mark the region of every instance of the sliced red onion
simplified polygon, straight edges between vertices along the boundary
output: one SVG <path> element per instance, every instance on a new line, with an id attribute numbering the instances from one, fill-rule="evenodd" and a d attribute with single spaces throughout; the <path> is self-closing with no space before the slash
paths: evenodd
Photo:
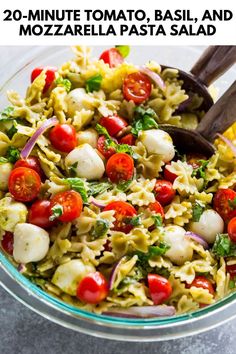
<path id="1" fill-rule="evenodd" d="M 172 306 L 163 305 L 159 305 L 157 306 L 141 306 L 143 307 L 136 306 L 128 308 L 115 308 L 105 312 L 102 314 L 107 315 L 120 317 L 137 318 L 149 318 L 162 317 L 171 316 L 175 315 L 176 312 L 174 307 Z"/>
<path id="2" fill-rule="evenodd" d="M 109 290 L 112 290 L 117 276 L 118 271 L 120 266 L 127 258 L 126 256 L 123 256 L 114 266 L 111 273 L 109 281 L 109 285 L 108 286 Z"/>
<path id="3" fill-rule="evenodd" d="M 199 235 L 195 233 L 188 231 L 188 233 L 187 231 L 185 235 L 188 239 L 189 238 L 197 242 L 202 245 L 205 249 L 208 249 L 209 247 L 208 243 Z"/>
<path id="4" fill-rule="evenodd" d="M 23 273 L 27 270 L 25 265 L 21 263 L 21 264 L 18 265 L 17 270 L 21 273 Z"/>
<path id="5" fill-rule="evenodd" d="M 21 158 L 23 159 L 27 159 L 35 145 L 40 135 L 41 135 L 49 128 L 56 125 L 58 122 L 57 118 L 55 116 L 51 118 L 46 120 L 36 131 L 33 135 L 28 141 L 23 149 L 22 148 L 21 154 Z"/>
<path id="6" fill-rule="evenodd" d="M 102 204 L 102 203 L 97 201 L 95 198 L 91 197 L 90 201 L 91 203 L 92 204 L 97 207 L 99 208 L 103 208 L 107 205 Z"/>
<path id="7" fill-rule="evenodd" d="M 140 66 L 140 71 L 145 74 L 152 79 L 161 90 L 165 90 L 166 86 L 163 80 L 160 76 L 161 75 L 159 75 L 148 68 L 143 66 L 141 68 Z"/>
<path id="8" fill-rule="evenodd" d="M 233 141 L 231 141 L 222 135 L 218 133 L 216 135 L 222 140 L 226 143 L 226 144 L 232 151 L 235 157 L 236 157 L 236 146 L 231 142 Z"/>

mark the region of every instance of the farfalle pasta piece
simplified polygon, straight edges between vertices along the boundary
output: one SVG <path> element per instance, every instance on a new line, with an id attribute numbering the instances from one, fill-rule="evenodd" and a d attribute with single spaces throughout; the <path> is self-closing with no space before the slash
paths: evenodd
<path id="1" fill-rule="evenodd" d="M 144 145 L 140 142 L 138 142 L 136 146 L 133 147 L 134 153 L 137 154 L 137 168 L 138 172 L 142 174 L 145 178 L 151 178 L 158 177 L 160 172 L 162 171 L 162 167 L 164 164 L 163 160 L 161 155 L 154 154 L 148 155 L 148 154 Z"/>
<path id="2" fill-rule="evenodd" d="M 182 266 L 174 266 L 171 271 L 171 275 L 172 273 L 176 278 L 180 278 L 181 281 L 190 284 L 192 283 L 196 275 L 196 273 L 206 273 L 211 271 L 212 270 L 212 266 L 206 260 L 200 259 L 202 260 L 195 260 L 191 262 L 187 262 Z"/>
<path id="3" fill-rule="evenodd" d="M 89 202 L 95 201 L 99 204 L 107 205 L 108 204 L 113 201 L 125 201 L 127 200 L 127 196 L 126 193 L 122 192 L 115 188 L 111 189 L 113 190 L 107 191 L 96 196 L 96 198 L 92 197 L 89 198 Z"/>
<path id="4" fill-rule="evenodd" d="M 183 295 L 178 301 L 176 305 L 177 309 L 177 314 L 182 314 L 187 312 L 191 312 L 197 310 L 199 307 L 198 303 L 192 299 L 192 297 L 187 295 Z"/>
<path id="5" fill-rule="evenodd" d="M 135 265 L 138 259 L 138 257 L 139 256 L 135 255 L 133 257 L 129 259 L 126 257 L 123 258 L 119 263 L 117 267 L 118 267 L 117 274 L 116 272 L 116 277 L 111 289 L 116 289 L 124 278 L 131 272 Z"/>
<path id="6" fill-rule="evenodd" d="M 106 242 L 106 235 L 101 238 L 96 239 L 92 241 L 87 239 L 89 239 L 90 238 L 86 236 L 88 235 L 84 235 L 80 236 L 80 242 L 72 240 L 74 239 L 72 237 L 70 252 L 78 252 L 81 258 L 84 262 L 86 264 L 90 263 L 96 266 L 100 263 L 99 262 L 98 257 L 100 257 L 104 249 L 104 246 Z"/>
<path id="7" fill-rule="evenodd" d="M 53 89 L 51 92 L 48 103 L 47 108 L 48 109 L 52 108 L 53 110 L 53 114 L 56 115 L 56 116 L 61 124 L 66 122 L 66 116 L 67 108 L 66 99 L 67 93 L 65 87 L 61 87 L 61 86 Z"/>
<path id="8" fill-rule="evenodd" d="M 25 103 L 27 106 L 31 106 L 36 103 L 41 102 L 44 88 L 45 87 L 46 79 L 46 72 L 43 70 L 35 79 L 32 84 L 28 87 L 26 94 Z"/>
<path id="9" fill-rule="evenodd" d="M 72 49 L 76 56 L 74 59 L 74 61 L 79 68 L 81 69 L 86 68 L 90 61 L 91 52 L 91 48 L 90 48 L 86 46 L 73 46 Z"/>
<path id="10" fill-rule="evenodd" d="M 226 266 L 225 261 L 223 257 L 221 257 L 220 260 L 220 267 L 217 271 L 215 276 L 216 288 L 216 299 L 220 299 L 226 296 L 229 291 L 229 286 L 230 274 L 226 272 Z"/>
<path id="11" fill-rule="evenodd" d="M 189 292 L 191 295 L 194 301 L 198 302 L 200 304 L 205 304 L 209 305 L 215 302 L 214 297 L 208 290 L 203 288 L 192 286 L 189 290 Z"/>
<path id="12" fill-rule="evenodd" d="M 197 202 L 201 204 L 208 205 L 206 204 L 211 204 L 213 196 L 213 194 L 211 193 L 207 193 L 204 191 L 200 192 L 197 192 L 189 196 L 189 201 L 192 203 Z"/>
<path id="13" fill-rule="evenodd" d="M 233 171 L 232 173 L 226 176 L 221 178 L 219 181 L 219 188 L 231 188 L 233 189 L 236 184 L 236 171 Z"/>
<path id="14" fill-rule="evenodd" d="M 217 153 L 216 152 L 209 160 L 209 162 L 206 168 L 205 173 L 205 180 L 208 182 L 210 182 L 214 180 L 219 180 L 221 178 L 221 174 L 219 172 L 216 168 L 216 167 L 218 160 L 219 157 Z"/>
<path id="15" fill-rule="evenodd" d="M 169 280 L 170 283 L 172 287 L 172 293 L 170 297 L 170 300 L 176 301 L 178 299 L 183 295 L 187 294 L 189 293 L 189 289 L 186 288 L 184 283 L 181 282 L 180 279 L 175 278 L 173 274 L 171 274 L 168 280 Z"/>
<path id="16" fill-rule="evenodd" d="M 172 266 L 172 264 L 170 260 L 164 257 L 160 256 L 152 256 L 148 261 L 149 265 L 154 268 L 156 267 L 161 269 L 162 268 L 170 269 Z"/>
<path id="17" fill-rule="evenodd" d="M 189 221 L 192 217 L 192 205 L 190 202 L 184 201 L 180 202 L 180 197 L 176 196 L 173 200 L 170 205 L 165 208 L 165 220 L 166 220 L 171 223 L 174 224 L 181 226 L 189 222 Z"/>
<path id="18" fill-rule="evenodd" d="M 152 191 L 153 191 L 156 181 L 155 179 L 151 180 L 147 179 L 140 179 L 138 180 L 133 180 L 130 185 L 129 190 L 133 193 L 129 193 L 127 196 L 127 200 L 131 202 L 132 202 L 133 205 L 143 206 L 144 205 L 148 205 L 151 203 L 155 202 L 155 197 Z"/>
<path id="19" fill-rule="evenodd" d="M 93 117 L 94 113 L 92 110 L 85 110 L 84 107 L 81 111 L 77 111 L 74 116 L 72 120 L 72 124 L 76 127 L 76 129 L 80 130 L 81 129 L 85 126 L 90 123 Z"/>

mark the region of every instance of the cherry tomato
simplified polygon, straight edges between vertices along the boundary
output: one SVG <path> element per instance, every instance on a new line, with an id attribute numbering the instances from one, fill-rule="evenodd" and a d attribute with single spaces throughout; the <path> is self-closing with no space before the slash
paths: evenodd
<path id="1" fill-rule="evenodd" d="M 49 138 L 53 146 L 58 150 L 62 152 L 67 152 L 67 153 L 74 149 L 77 145 L 77 142 L 76 131 L 74 127 L 68 124 L 57 124 L 56 126 L 52 128 L 49 134 Z"/>
<path id="2" fill-rule="evenodd" d="M 170 282 L 165 278 L 157 274 L 148 274 L 148 284 L 151 297 L 154 303 L 154 305 L 158 305 L 161 304 L 167 300 L 170 296 L 172 292 L 172 288 Z"/>
<path id="3" fill-rule="evenodd" d="M 130 180 L 133 176 L 134 172 L 134 162 L 132 158 L 132 157 L 125 153 L 117 153 L 113 155 L 112 155 L 107 162 L 106 169 L 106 173 L 109 178 L 113 183 L 117 183 L 122 181 L 126 181 Z"/>
<path id="4" fill-rule="evenodd" d="M 63 222 L 68 222 L 72 221 L 78 217 L 80 216 L 83 206 L 83 202 L 81 196 L 78 192 L 72 190 L 70 191 L 61 192 L 52 197 L 51 202 L 51 209 L 57 205 L 60 205 L 63 209 L 62 215 L 58 217 L 58 221 L 59 220 Z"/>
<path id="5" fill-rule="evenodd" d="M 236 264 L 232 265 L 227 265 L 226 267 L 226 271 L 230 274 L 230 278 L 233 279 L 234 279 L 234 278 L 236 275 Z"/>
<path id="6" fill-rule="evenodd" d="M 236 242 L 236 217 L 235 217 L 231 219 L 228 224 L 227 229 L 228 234 L 231 240 L 231 241 Z"/>
<path id="7" fill-rule="evenodd" d="M 113 116 L 103 117 L 102 117 L 99 122 L 99 124 L 106 128 L 108 132 L 111 136 L 115 136 L 124 128 L 128 125 L 126 121 L 122 118 L 116 115 Z"/>
<path id="8" fill-rule="evenodd" d="M 189 288 L 193 287 L 202 288 L 208 290 L 210 294 L 214 295 L 214 289 L 212 284 L 206 277 L 202 276 L 196 276 L 192 283 L 186 287 Z"/>
<path id="9" fill-rule="evenodd" d="M 46 74 L 46 80 L 44 88 L 43 93 L 47 93 L 46 92 L 50 87 L 54 81 L 55 79 L 55 74 L 57 70 L 57 68 L 55 67 L 38 67 L 34 69 L 31 74 L 31 82 L 32 82 L 40 75 L 43 70 L 45 70 Z"/>
<path id="10" fill-rule="evenodd" d="M 13 233 L 9 232 L 5 232 L 5 233 L 1 242 L 1 245 L 4 251 L 10 255 L 12 256 L 13 254 L 13 248 L 14 240 Z"/>
<path id="11" fill-rule="evenodd" d="M 48 200 L 38 200 L 32 204 L 29 210 L 28 218 L 28 222 L 32 224 L 36 225 L 42 228 L 48 228 L 54 225 L 56 223 L 54 222 L 49 220 L 49 219 L 51 215 L 51 202 Z"/>
<path id="12" fill-rule="evenodd" d="M 165 180 L 169 181 L 173 183 L 177 177 L 177 175 L 169 171 L 166 167 L 171 164 L 169 163 L 165 166 L 164 171 L 164 176 Z"/>
<path id="13" fill-rule="evenodd" d="M 192 165 L 193 169 L 196 169 L 200 167 L 201 166 L 201 162 L 198 161 L 203 160 L 207 160 L 206 156 L 202 154 L 198 153 L 193 153 L 195 154 L 188 154 L 187 157 L 187 163 L 191 165 Z"/>
<path id="14" fill-rule="evenodd" d="M 125 79 L 123 85 L 123 94 L 125 99 L 129 101 L 131 101 L 131 100 L 136 104 L 140 104 L 142 103 L 150 96 L 151 92 L 151 82 L 147 75 L 144 74 L 140 72 L 134 72 L 136 73 L 129 74 Z"/>
<path id="15" fill-rule="evenodd" d="M 108 293 L 108 284 L 106 280 L 103 275 L 99 272 L 97 271 L 98 272 L 90 273 L 83 278 L 80 282 L 77 289 L 77 296 L 81 301 L 92 304 L 96 304 L 102 301 L 107 297 Z"/>
<path id="16" fill-rule="evenodd" d="M 233 208 L 235 207 L 229 203 L 234 201 L 236 201 L 236 192 L 231 189 L 219 189 L 215 195 L 213 201 L 213 205 L 214 209 L 218 212 L 225 222 L 229 222 L 229 220 L 236 216 L 236 208 Z"/>
<path id="17" fill-rule="evenodd" d="M 104 61 L 104 63 L 109 64 L 110 67 L 113 68 L 124 62 L 124 58 L 122 56 L 116 48 L 112 48 L 105 51 L 101 54 L 99 59 Z"/>
<path id="18" fill-rule="evenodd" d="M 34 156 L 31 156 L 26 159 L 21 159 L 16 162 L 14 166 L 14 168 L 22 167 L 26 167 L 34 170 L 39 174 L 41 178 L 45 175 L 44 174 L 40 165 L 40 162 L 38 158 Z"/>
<path id="19" fill-rule="evenodd" d="M 131 134 L 128 134 L 124 136 L 119 140 L 120 144 L 124 144 L 131 145 L 129 146 L 135 145 L 135 141 L 136 141 L 135 137 L 130 133 Z"/>
<path id="20" fill-rule="evenodd" d="M 148 205 L 148 209 L 156 214 L 160 214 L 163 219 L 164 217 L 164 210 L 161 204 L 157 201 L 153 203 L 151 203 Z"/>
<path id="21" fill-rule="evenodd" d="M 97 148 L 100 153 L 107 159 L 109 158 L 116 153 L 116 152 L 115 148 L 110 146 L 106 146 L 106 140 L 105 136 L 100 136 L 97 143 Z"/>
<path id="22" fill-rule="evenodd" d="M 10 175 L 8 184 L 9 190 L 9 191 L 16 200 L 24 202 L 28 202 L 34 200 L 38 195 L 40 190 L 41 184 L 41 180 L 39 174 L 34 170 L 29 168 L 23 167 L 20 167 L 13 169 Z"/>
<path id="23" fill-rule="evenodd" d="M 162 206 L 165 206 L 170 203 L 173 199 L 176 193 L 171 182 L 164 180 L 157 180 L 155 185 L 154 190 L 155 196 L 157 201 L 159 201 Z"/>
<path id="24" fill-rule="evenodd" d="M 104 209 L 104 211 L 113 210 L 115 211 L 114 218 L 117 220 L 115 220 L 113 229 L 117 231 L 120 231 L 125 233 L 129 233 L 133 227 L 134 226 L 128 223 L 128 219 L 133 217 L 138 214 L 137 213 L 134 207 L 130 204 L 126 202 L 120 201 L 116 201 L 109 203 Z"/>

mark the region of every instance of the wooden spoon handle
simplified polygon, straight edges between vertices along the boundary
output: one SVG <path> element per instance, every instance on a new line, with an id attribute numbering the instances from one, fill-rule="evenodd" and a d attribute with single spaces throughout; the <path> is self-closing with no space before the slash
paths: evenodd
<path id="1" fill-rule="evenodd" d="M 236 121 L 236 81 L 230 86 L 230 87 L 214 105 L 210 109 L 205 115 L 202 119 L 197 128 L 197 132 L 207 139 L 209 142 L 213 142 L 217 133 L 222 133 L 230 126 Z"/>
<path id="2" fill-rule="evenodd" d="M 236 46 L 209 46 L 203 53 L 199 59 L 196 63 L 192 68 L 190 72 L 201 82 L 205 84 L 207 87 L 212 83 L 219 77 L 225 73 L 236 61 Z"/>

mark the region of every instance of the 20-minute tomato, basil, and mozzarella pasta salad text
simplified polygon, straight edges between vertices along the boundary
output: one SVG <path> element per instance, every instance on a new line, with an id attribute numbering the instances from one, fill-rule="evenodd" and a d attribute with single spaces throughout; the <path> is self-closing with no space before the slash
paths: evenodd
<path id="1" fill-rule="evenodd" d="M 140 67 L 123 60 L 130 50 L 125 46 L 118 46 L 102 53 L 100 59 L 91 59 L 89 47 L 74 47 L 75 58 L 59 67 L 36 67 L 31 74 L 31 81 L 24 98 L 14 91 L 7 92 L 10 105 L 2 110 L 0 122 L 0 234 L 2 251 L 9 257 L 21 273 L 44 290 L 68 303 L 93 312 L 125 316 L 146 317 L 165 316 L 193 311 L 216 302 L 235 289 L 236 263 L 236 182 L 235 157 L 228 140 L 235 140 L 235 126 L 231 127 L 224 135 L 215 142 L 216 152 L 210 159 L 200 154 L 182 153 L 175 149 L 171 137 L 161 127 L 162 123 L 195 129 L 204 113 L 201 109 L 202 98 L 195 94 L 186 93 L 175 69 L 162 69 L 154 60 Z"/>

